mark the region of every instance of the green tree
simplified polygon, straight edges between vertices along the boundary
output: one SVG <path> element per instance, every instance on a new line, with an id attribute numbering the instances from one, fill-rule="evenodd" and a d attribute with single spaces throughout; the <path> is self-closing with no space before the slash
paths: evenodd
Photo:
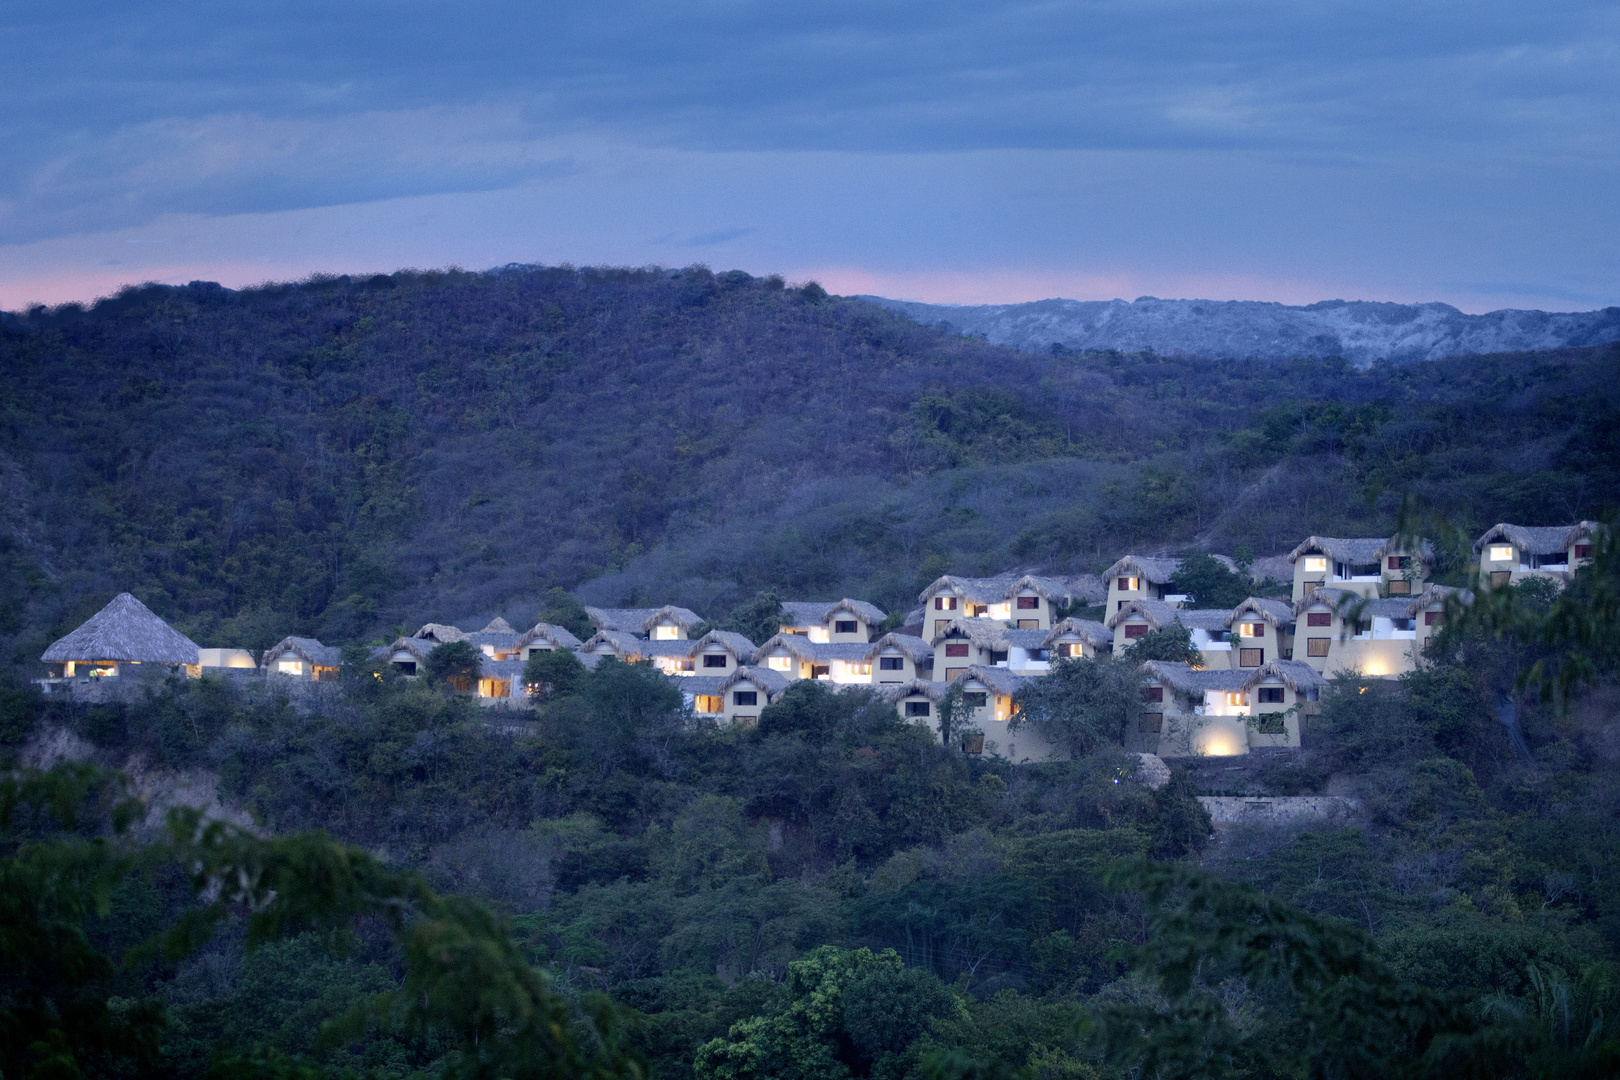
<path id="1" fill-rule="evenodd" d="M 482 668 L 483 653 L 478 647 L 467 641 L 458 641 L 438 645 L 429 652 L 424 665 L 426 672 L 431 681 L 448 685 L 457 690 L 465 692 L 473 690 Z"/>
<path id="2" fill-rule="evenodd" d="M 1059 658 L 1047 675 L 1030 681 L 1013 697 L 1014 713 L 1010 727 L 1014 730 L 1026 724 L 1037 724 L 1049 740 L 1068 751 L 1072 758 L 1082 758 L 1102 746 L 1122 744 L 1128 727 L 1140 713 L 1142 677 L 1134 663 L 1101 656 L 1094 658 Z"/>
<path id="3" fill-rule="evenodd" d="M 561 649 L 543 649 L 534 651 L 525 663 L 523 674 L 524 683 L 536 695 L 545 698 L 564 697 L 575 694 L 586 674 L 585 666 L 571 650 Z"/>
<path id="4" fill-rule="evenodd" d="M 1184 558 L 1172 580 L 1172 584 L 1177 592 L 1191 596 L 1193 608 L 1232 608 L 1251 595 L 1251 583 L 1246 575 L 1229 570 L 1223 564 L 1207 553 L 1195 553 Z"/>
<path id="5" fill-rule="evenodd" d="M 773 589 L 758 592 L 753 599 L 734 607 L 720 628 L 740 634 L 755 644 L 761 644 L 779 633 L 786 617 L 778 595 Z"/>
<path id="6" fill-rule="evenodd" d="M 1196 666 L 1202 662 L 1202 654 L 1192 643 L 1190 629 L 1179 622 L 1173 622 L 1156 630 L 1152 630 L 1136 639 L 1122 654 L 1123 659 L 1133 663 L 1139 663 L 1149 660 L 1187 663 Z"/>
<path id="7" fill-rule="evenodd" d="M 733 1025 L 727 1038 L 711 1040 L 698 1051 L 695 1069 L 698 1080 L 831 1080 L 903 1073 L 908 1057 L 913 1068 L 921 1039 L 945 1025 L 966 1020 L 965 1008 L 942 982 L 929 972 L 906 968 L 893 949 L 876 954 L 865 948 L 849 950 L 824 945 L 790 965 L 776 1008 L 769 1014 L 752 1017 Z"/>
<path id="8" fill-rule="evenodd" d="M 590 620 L 581 601 L 571 593 L 559 587 L 553 587 L 547 592 L 545 600 L 546 606 L 539 614 L 537 621 L 563 627 L 582 641 L 589 639 L 595 632 L 594 624 Z"/>

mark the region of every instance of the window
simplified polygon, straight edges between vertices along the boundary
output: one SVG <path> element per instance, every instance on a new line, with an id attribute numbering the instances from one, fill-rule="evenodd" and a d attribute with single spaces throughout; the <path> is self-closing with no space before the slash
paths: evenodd
<path id="1" fill-rule="evenodd" d="M 1020 596 L 1016 598 L 1016 607 L 1020 610 L 1038 610 L 1040 599 L 1038 596 Z"/>
<path id="2" fill-rule="evenodd" d="M 1388 591 L 1391 596 L 1404 595 L 1411 595 L 1412 587 L 1412 582 L 1408 580 L 1400 579 L 1396 580 L 1391 580 L 1388 584 Z"/>
<path id="3" fill-rule="evenodd" d="M 950 682 L 954 681 L 965 673 L 966 667 L 947 667 L 945 670 L 945 681 Z"/>
<path id="4" fill-rule="evenodd" d="M 690 660 L 680 660 L 675 662 L 675 666 L 678 671 L 689 672 L 695 671 L 694 661 Z"/>
<path id="5" fill-rule="evenodd" d="M 984 737 L 982 733 L 964 737 L 962 744 L 963 752 L 970 755 L 979 755 L 983 753 L 984 745 Z"/>
<path id="6" fill-rule="evenodd" d="M 1284 687 L 1269 687 L 1263 686 L 1258 689 L 1258 702 L 1262 704 L 1280 704 L 1284 702 Z"/>
<path id="7" fill-rule="evenodd" d="M 1489 574 L 1491 587 L 1500 587 L 1508 585 L 1511 580 L 1511 571 L 1493 571 Z"/>
<path id="8" fill-rule="evenodd" d="M 1283 735 L 1287 733 L 1284 714 L 1274 712 L 1259 715 L 1257 726 L 1258 733 L 1268 735 Z"/>
<path id="9" fill-rule="evenodd" d="M 1027 655 L 1029 660 L 1039 662 L 1045 662 L 1050 660 L 1050 650 L 1042 648 L 1041 649 L 1031 649 L 1027 650 Z"/>
<path id="10" fill-rule="evenodd" d="M 964 642 L 948 642 L 945 646 L 945 655 L 948 657 L 968 657 L 970 648 L 968 643 Z"/>
<path id="11" fill-rule="evenodd" d="M 1135 623 L 1125 625 L 1125 638 L 1128 640 L 1138 638 L 1144 636 L 1148 631 L 1148 626 L 1144 623 Z"/>
<path id="12" fill-rule="evenodd" d="M 1140 587 L 1140 578 L 1134 577 L 1120 577 L 1117 583 L 1118 591 L 1138 591 Z"/>
<path id="13" fill-rule="evenodd" d="M 723 698 L 716 695 L 694 695 L 694 711 L 703 714 L 714 714 L 723 712 Z"/>
<path id="14" fill-rule="evenodd" d="M 792 657 L 778 654 L 767 657 L 766 662 L 767 667 L 773 670 L 785 672 L 791 670 L 792 664 Z"/>
<path id="15" fill-rule="evenodd" d="M 989 610 L 987 605 L 969 604 L 965 608 L 965 612 L 969 617 L 976 618 L 987 616 Z"/>
<path id="16" fill-rule="evenodd" d="M 1264 663 L 1264 648 L 1243 648 L 1238 651 L 1240 656 L 1239 667 L 1261 667 Z"/>
<path id="17" fill-rule="evenodd" d="M 1405 570 L 1409 567 L 1410 556 L 1390 556 L 1387 560 L 1388 569 L 1393 570 Z"/>
<path id="18" fill-rule="evenodd" d="M 1140 714 L 1139 730 L 1144 733 L 1158 733 L 1162 731 L 1163 717 L 1163 712 L 1144 712 Z"/>
<path id="19" fill-rule="evenodd" d="M 1567 565 L 1568 556 L 1566 551 L 1559 551 L 1540 555 L 1538 561 L 1541 566 L 1562 566 Z"/>
<path id="20" fill-rule="evenodd" d="M 1163 702 L 1163 686 L 1151 686 L 1143 689 L 1143 700 L 1150 702 Z"/>
<path id="21" fill-rule="evenodd" d="M 733 704 L 736 706 L 754 706 L 758 704 L 758 691 L 733 691 Z"/>
<path id="22" fill-rule="evenodd" d="M 1329 612 L 1309 612 L 1307 618 L 1307 626 L 1312 627 L 1327 627 L 1331 626 L 1332 620 L 1332 614 Z"/>
<path id="23" fill-rule="evenodd" d="M 964 693 L 963 697 L 964 705 L 970 708 L 982 708 L 986 706 L 987 702 L 987 692 L 974 692 L 970 691 Z"/>
<path id="24" fill-rule="evenodd" d="M 904 671 L 905 661 L 904 657 L 880 657 L 880 670 L 885 671 Z"/>
<path id="25" fill-rule="evenodd" d="M 1244 693 L 1240 691 L 1238 692 L 1226 692 L 1225 696 L 1226 704 L 1231 707 L 1242 707 L 1248 705 L 1248 696 Z"/>
<path id="26" fill-rule="evenodd" d="M 652 638 L 655 640 L 674 640 L 678 638 L 679 634 L 679 630 L 677 626 L 661 624 L 654 627 Z"/>
<path id="27" fill-rule="evenodd" d="M 302 672 L 302 662 L 295 660 L 278 660 L 277 665 L 277 671 L 281 673 L 298 674 Z"/>
<path id="28" fill-rule="evenodd" d="M 1424 613 L 1424 625 L 1429 626 L 1441 625 L 1443 621 L 1443 612 L 1430 611 Z"/>
<path id="29" fill-rule="evenodd" d="M 1332 638 L 1326 637 L 1313 637 L 1307 639 L 1307 657 L 1328 657 Z"/>
<path id="30" fill-rule="evenodd" d="M 1397 618 L 1391 620 L 1393 630 L 1398 631 L 1412 631 L 1415 627 L 1414 620 L 1409 618 Z"/>
<path id="31" fill-rule="evenodd" d="M 1260 638 L 1265 636 L 1265 624 L 1262 622 L 1249 622 L 1240 624 L 1240 632 L 1242 636 L 1253 638 Z"/>
<path id="32" fill-rule="evenodd" d="M 812 665 L 811 670 L 811 678 L 816 679 L 829 677 L 830 673 L 830 665 L 821 664 L 819 665 Z"/>
<path id="33" fill-rule="evenodd" d="M 926 701 L 906 701 L 905 706 L 905 715 L 909 718 L 919 717 L 926 718 L 931 715 L 930 702 Z"/>
<path id="34" fill-rule="evenodd" d="M 856 620 L 836 620 L 834 626 L 834 632 L 841 634 L 854 634 L 858 632 Z"/>
<path id="35" fill-rule="evenodd" d="M 1326 574 L 1328 567 L 1328 559 L 1324 556 L 1307 556 L 1302 559 L 1304 572 L 1308 574 Z"/>
<path id="36" fill-rule="evenodd" d="M 1574 546 L 1574 557 L 1577 559 L 1585 559 L 1591 557 L 1591 544 L 1578 544 Z"/>
<path id="37" fill-rule="evenodd" d="M 957 610 L 957 597 L 935 597 L 935 609 L 952 611 Z"/>
<path id="38" fill-rule="evenodd" d="M 723 668 L 727 667 L 728 657 L 726 653 L 705 653 L 703 656 L 703 664 L 704 668 Z"/>
<path id="39" fill-rule="evenodd" d="M 1487 556 L 1490 561 L 1512 561 L 1515 553 L 1513 545 L 1490 545 L 1487 552 Z"/>
<path id="40" fill-rule="evenodd" d="M 1070 643 L 1062 643 L 1057 646 L 1057 654 L 1061 657 L 1071 657 L 1083 655 L 1084 653 L 1073 651 L 1080 647 Z"/>
<path id="41" fill-rule="evenodd" d="M 989 655 L 991 664 L 1004 663 L 1008 661 L 1008 651 L 991 651 Z"/>

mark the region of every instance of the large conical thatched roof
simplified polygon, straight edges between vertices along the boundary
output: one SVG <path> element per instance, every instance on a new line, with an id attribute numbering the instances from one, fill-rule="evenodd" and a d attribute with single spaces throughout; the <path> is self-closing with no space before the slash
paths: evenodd
<path id="1" fill-rule="evenodd" d="M 129 593 L 122 593 L 78 628 L 49 647 L 40 659 L 45 662 L 84 661 L 112 661 L 195 665 L 199 663 L 198 645 L 172 628 Z"/>

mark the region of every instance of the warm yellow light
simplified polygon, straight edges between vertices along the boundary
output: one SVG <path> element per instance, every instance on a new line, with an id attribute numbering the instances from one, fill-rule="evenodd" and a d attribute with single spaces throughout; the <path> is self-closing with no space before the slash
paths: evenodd
<path id="1" fill-rule="evenodd" d="M 1488 552 L 1488 558 L 1492 561 L 1511 561 L 1514 556 L 1514 548 L 1510 545 L 1490 545 Z"/>
<path id="2" fill-rule="evenodd" d="M 654 640 L 673 640 L 677 639 L 679 631 L 677 627 L 668 625 L 659 625 L 654 628 L 652 636 Z"/>
<path id="3" fill-rule="evenodd" d="M 1205 743 L 1205 751 L 1210 756 L 1235 756 L 1241 752 L 1234 739 L 1224 734 L 1209 737 Z"/>
<path id="4" fill-rule="evenodd" d="M 1303 559 L 1304 569 L 1305 573 L 1325 573 L 1327 570 L 1327 561 L 1326 557 L 1320 556 L 1308 556 Z"/>
<path id="5" fill-rule="evenodd" d="M 780 655 L 774 655 L 767 658 L 766 663 L 769 669 L 786 672 L 790 670 L 792 662 L 790 656 Z"/>

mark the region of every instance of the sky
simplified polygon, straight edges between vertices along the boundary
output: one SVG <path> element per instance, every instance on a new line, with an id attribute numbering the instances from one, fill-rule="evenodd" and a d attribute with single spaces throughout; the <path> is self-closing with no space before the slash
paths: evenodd
<path id="1" fill-rule="evenodd" d="M 331 273 L 515 263 L 707 266 L 819 281 L 830 290 L 947 303 L 1003 303 L 1052 297 L 1443 301 L 1474 312 L 1514 306 L 1569 311 L 1620 303 L 1620 4 L 1601 2 L 1474 0 L 1466 3 L 1161 0 L 756 3 L 745 0 L 570 3 L 258 0 L 255 4 L 13 0 L 0 13 L 0 309 L 95 298 L 131 282 L 210 280 L 233 286 Z"/>

